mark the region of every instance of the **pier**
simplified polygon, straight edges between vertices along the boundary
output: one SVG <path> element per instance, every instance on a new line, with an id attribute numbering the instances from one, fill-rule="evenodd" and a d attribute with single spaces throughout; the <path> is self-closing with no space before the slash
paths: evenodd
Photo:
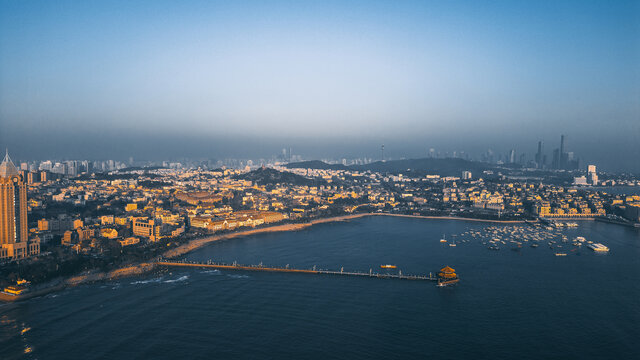
<path id="1" fill-rule="evenodd" d="M 158 261 L 156 265 L 171 267 L 186 267 L 209 268 L 224 270 L 255 271 L 291 273 L 331 275 L 342 276 L 354 276 L 387 279 L 420 280 L 423 281 L 438 281 L 437 277 L 431 274 L 425 275 L 417 275 L 403 274 L 401 270 L 397 274 L 377 273 L 370 269 L 369 272 L 345 271 L 343 267 L 339 271 L 333 270 L 317 269 L 315 266 L 311 269 L 299 269 L 287 267 L 266 267 L 261 264 L 257 265 L 225 264 L 208 261 L 207 263 L 195 262 L 165 261 Z"/>

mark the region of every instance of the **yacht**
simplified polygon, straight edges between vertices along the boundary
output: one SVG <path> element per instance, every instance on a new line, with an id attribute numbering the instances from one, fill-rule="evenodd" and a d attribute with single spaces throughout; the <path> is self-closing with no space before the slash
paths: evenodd
<path id="1" fill-rule="evenodd" d="M 609 250 L 609 248 L 604 245 L 600 243 L 592 243 L 594 244 L 589 244 L 588 247 L 597 252 L 608 252 Z"/>

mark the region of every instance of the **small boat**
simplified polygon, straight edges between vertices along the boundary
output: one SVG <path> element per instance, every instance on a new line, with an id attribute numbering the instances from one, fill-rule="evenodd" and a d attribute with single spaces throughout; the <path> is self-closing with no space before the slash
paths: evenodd
<path id="1" fill-rule="evenodd" d="M 27 328 L 23 328 L 21 331 L 21 334 L 24 334 L 30 330 L 32 329 L 29 327 L 25 327 Z"/>
<path id="2" fill-rule="evenodd" d="M 539 245 L 536 243 L 532 243 L 530 246 L 533 248 L 537 248 Z"/>
<path id="3" fill-rule="evenodd" d="M 609 248 L 604 245 L 600 243 L 595 243 L 587 245 L 589 248 L 597 252 L 608 252 L 609 250 Z"/>
<path id="4" fill-rule="evenodd" d="M 456 243 L 450 243 L 449 246 L 452 247 L 456 247 Z"/>
<path id="5" fill-rule="evenodd" d="M 396 265 L 392 265 L 386 264 L 388 265 L 381 265 L 380 267 L 384 269 L 396 269 L 397 267 Z"/>
<path id="6" fill-rule="evenodd" d="M 441 239 L 440 240 L 441 243 L 445 243 L 447 242 L 446 237 L 443 233 L 443 238 Z"/>
<path id="7" fill-rule="evenodd" d="M 489 246 L 488 249 L 493 250 L 500 250 L 500 248 L 496 245 L 491 245 L 493 246 Z"/>
<path id="8" fill-rule="evenodd" d="M 565 253 L 555 253 L 555 256 L 567 256 L 567 254 Z"/>

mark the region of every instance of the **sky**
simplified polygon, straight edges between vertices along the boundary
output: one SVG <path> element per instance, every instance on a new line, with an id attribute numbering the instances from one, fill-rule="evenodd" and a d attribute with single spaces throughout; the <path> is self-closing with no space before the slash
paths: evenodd
<path id="1" fill-rule="evenodd" d="M 382 142 L 389 157 L 422 157 L 430 147 L 440 151 L 505 152 L 512 148 L 532 158 L 538 140 L 544 140 L 548 154 L 559 145 L 560 134 L 568 135 L 568 149 L 587 161 L 606 169 L 640 171 L 640 1 L 219 1 L 0 1 L 0 146 L 9 147 L 14 158 L 181 158 L 267 157 L 289 147 L 306 158 L 377 157 Z"/>

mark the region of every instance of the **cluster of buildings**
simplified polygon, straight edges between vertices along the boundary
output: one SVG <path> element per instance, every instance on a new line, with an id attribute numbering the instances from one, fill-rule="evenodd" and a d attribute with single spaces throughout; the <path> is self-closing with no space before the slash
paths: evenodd
<path id="1" fill-rule="evenodd" d="M 460 176 L 420 175 L 366 171 L 272 167 L 279 171 L 287 171 L 311 181 L 272 183 L 247 180 L 244 176 L 250 169 L 212 169 L 175 167 L 142 169 L 138 168 L 119 169 L 125 164 L 105 164 L 116 169 L 105 176 L 57 177 L 43 181 L 42 174 L 49 174 L 49 169 L 39 173 L 16 168 L 7 155 L 0 166 L 0 238 L 2 246 L 0 260 L 16 260 L 40 254 L 40 247 L 69 249 L 69 254 L 99 256 L 117 249 L 162 246 L 211 233 L 263 226 L 283 221 L 295 221 L 358 212 L 383 212 L 428 215 L 450 215 L 481 218 L 524 219 L 536 217 L 594 218 L 613 214 L 640 221 L 640 197 L 610 194 L 569 186 L 546 184 L 540 181 L 516 180 L 488 171 L 478 175 L 464 170 Z M 587 175 L 576 179 L 575 184 L 599 184 L 595 166 L 588 166 Z"/>
<path id="2" fill-rule="evenodd" d="M 0 166 L 0 260 L 13 259 L 21 259 L 32 256 L 37 256 L 40 252 L 40 242 L 38 237 L 29 237 L 28 228 L 27 191 L 27 186 L 24 180 L 11 160 L 7 152 Z"/>

